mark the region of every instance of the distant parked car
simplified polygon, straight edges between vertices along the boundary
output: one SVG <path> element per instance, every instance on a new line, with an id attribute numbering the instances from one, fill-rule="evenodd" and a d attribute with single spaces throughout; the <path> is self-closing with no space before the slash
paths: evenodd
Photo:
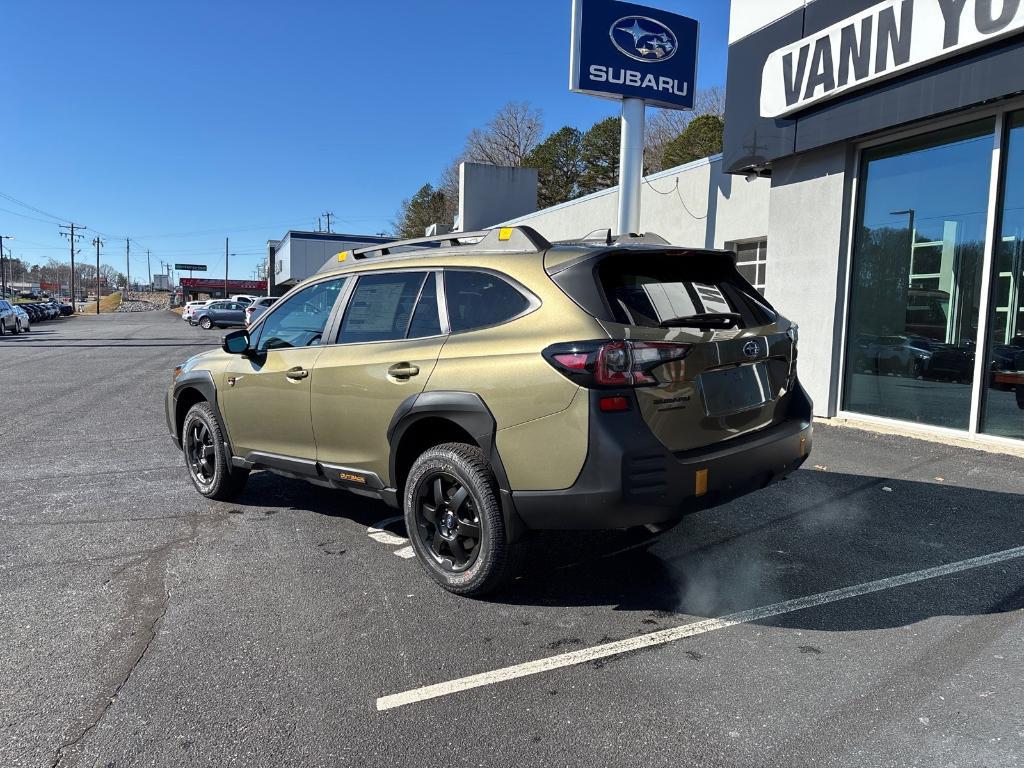
<path id="1" fill-rule="evenodd" d="M 19 331 L 18 315 L 15 311 L 11 303 L 5 300 L 0 300 L 0 336 L 9 332 L 16 335 Z"/>
<path id="2" fill-rule="evenodd" d="M 231 296 L 231 301 L 239 301 L 246 304 L 250 304 L 260 297 L 253 295 L 242 294 Z"/>
<path id="3" fill-rule="evenodd" d="M 208 330 L 214 327 L 245 326 L 244 310 L 246 305 L 240 302 L 227 300 L 212 301 L 208 306 L 201 308 L 195 312 L 191 321 L 192 325 L 198 325 L 204 329 Z"/>
<path id="4" fill-rule="evenodd" d="M 245 324 L 247 327 L 251 325 L 271 307 L 278 299 L 279 297 L 267 296 L 258 298 L 244 310 L 245 318 Z"/>
<path id="5" fill-rule="evenodd" d="M 19 305 L 13 305 L 14 310 L 18 317 L 18 333 L 22 333 L 29 332 L 31 328 L 31 318 L 27 311 Z"/>
<path id="6" fill-rule="evenodd" d="M 206 306 L 211 303 L 211 300 L 204 300 L 200 301 L 192 301 L 186 303 L 182 314 L 182 319 L 191 322 L 195 311 Z"/>
<path id="7" fill-rule="evenodd" d="M 59 309 L 61 316 L 68 316 L 73 315 L 75 311 L 73 305 L 62 301 L 59 305 Z"/>

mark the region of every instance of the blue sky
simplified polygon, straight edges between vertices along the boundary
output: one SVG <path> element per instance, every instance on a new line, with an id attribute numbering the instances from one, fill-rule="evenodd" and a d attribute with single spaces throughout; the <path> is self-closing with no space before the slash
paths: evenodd
<path id="1" fill-rule="evenodd" d="M 468 130 L 483 125 L 506 100 L 526 100 L 542 109 L 548 131 L 568 123 L 583 128 L 617 111 L 614 102 L 567 92 L 570 0 L 391 2 L 333 1 L 101 2 L 10 0 L 4 3 L 0 47 L 0 192 L 45 212 L 33 211 L 0 197 L 0 234 L 14 234 L 13 254 L 35 263 L 68 256 L 54 217 L 73 220 L 109 236 L 103 260 L 124 269 L 125 235 L 134 238 L 132 276 L 145 274 L 145 247 L 157 260 L 208 263 L 214 275 L 223 273 L 224 236 L 231 236 L 231 278 L 248 278 L 264 253 L 266 240 L 291 229 L 310 229 L 324 209 L 336 213 L 335 231 L 372 233 L 388 229 L 402 198 L 436 177 L 461 149 Z M 698 88 L 724 84 L 729 4 L 722 0 L 660 0 L 657 6 L 697 18 L 702 24 Z"/>

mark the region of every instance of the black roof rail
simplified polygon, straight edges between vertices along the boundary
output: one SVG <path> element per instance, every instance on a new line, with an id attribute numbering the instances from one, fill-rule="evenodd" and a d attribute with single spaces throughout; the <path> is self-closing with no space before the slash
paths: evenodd
<path id="1" fill-rule="evenodd" d="M 563 240 L 558 240 L 559 244 L 584 244 L 599 243 L 607 246 L 629 244 L 639 244 L 672 245 L 665 239 L 656 233 L 628 234 L 613 235 L 611 228 L 601 228 L 592 231 L 583 237 Z"/>
<path id="2" fill-rule="evenodd" d="M 462 242 L 471 239 L 478 250 L 497 252 L 538 252 L 549 249 L 552 245 L 533 228 L 525 226 L 515 226 L 468 232 L 453 232 L 442 235 L 394 241 L 355 249 L 351 252 L 353 259 L 358 260 L 379 256 L 391 256 L 393 249 L 420 246 L 434 246 L 463 247 L 469 244 Z"/>
<path id="3" fill-rule="evenodd" d="M 664 237 L 652 232 L 638 234 L 633 233 L 616 235 L 614 239 L 614 244 L 644 243 L 660 245 L 671 245 Z"/>

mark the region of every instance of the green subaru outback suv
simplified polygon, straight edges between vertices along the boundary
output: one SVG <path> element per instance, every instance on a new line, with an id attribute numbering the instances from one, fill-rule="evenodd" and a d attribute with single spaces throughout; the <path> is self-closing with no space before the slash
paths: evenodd
<path id="1" fill-rule="evenodd" d="M 337 262 L 289 292 L 251 327 L 224 336 L 222 349 L 199 354 L 177 368 L 166 399 L 166 419 L 197 490 L 210 499 L 229 499 L 241 491 L 251 470 L 262 469 L 379 499 L 403 511 L 412 545 L 422 566 L 441 586 L 460 594 L 483 594 L 508 578 L 529 530 L 666 528 L 687 513 L 762 487 L 803 464 L 811 448 L 811 403 L 797 379 L 797 331 L 738 274 L 732 253 L 671 247 L 655 236 L 551 244 L 529 227 L 514 227 L 388 244 L 340 254 Z"/>

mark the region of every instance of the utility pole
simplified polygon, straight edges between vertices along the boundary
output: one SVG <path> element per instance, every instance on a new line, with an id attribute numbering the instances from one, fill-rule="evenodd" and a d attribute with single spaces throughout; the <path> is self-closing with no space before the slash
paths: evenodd
<path id="1" fill-rule="evenodd" d="M 321 215 L 326 218 L 326 230 L 328 233 L 332 233 L 331 224 L 331 218 L 334 216 L 333 212 L 325 212 Z"/>
<path id="2" fill-rule="evenodd" d="M 68 239 L 70 247 L 71 269 L 70 282 L 71 298 L 73 307 L 77 313 L 77 303 L 75 265 L 74 261 L 76 252 L 75 246 L 77 241 L 82 239 L 82 234 L 76 234 L 76 229 L 86 229 L 85 225 L 78 225 L 72 223 L 59 226 L 61 235 Z"/>
<path id="3" fill-rule="evenodd" d="M 152 278 L 150 256 L 150 251 L 148 248 L 146 252 L 147 256 L 147 269 L 149 284 L 151 288 L 152 285 Z"/>
<path id="4" fill-rule="evenodd" d="M 130 290 L 130 239 L 126 237 L 126 277 L 125 298 L 128 299 Z"/>
<path id="5" fill-rule="evenodd" d="M 101 297 L 100 282 L 100 249 L 103 242 L 97 235 L 92 242 L 96 249 L 96 277 L 95 281 L 96 303 L 96 315 L 100 314 L 100 301 Z"/>
<path id="6" fill-rule="evenodd" d="M 7 288 L 6 273 L 4 265 L 3 245 L 3 241 L 15 239 L 13 236 L 4 235 L 0 235 L 0 298 L 6 298 L 7 292 Z M 12 283 L 13 281 L 13 273 L 12 275 Z"/>
<path id="7" fill-rule="evenodd" d="M 225 267 L 224 290 L 224 298 L 227 299 L 229 295 L 228 293 L 229 253 L 229 238 L 225 237 Z"/>

